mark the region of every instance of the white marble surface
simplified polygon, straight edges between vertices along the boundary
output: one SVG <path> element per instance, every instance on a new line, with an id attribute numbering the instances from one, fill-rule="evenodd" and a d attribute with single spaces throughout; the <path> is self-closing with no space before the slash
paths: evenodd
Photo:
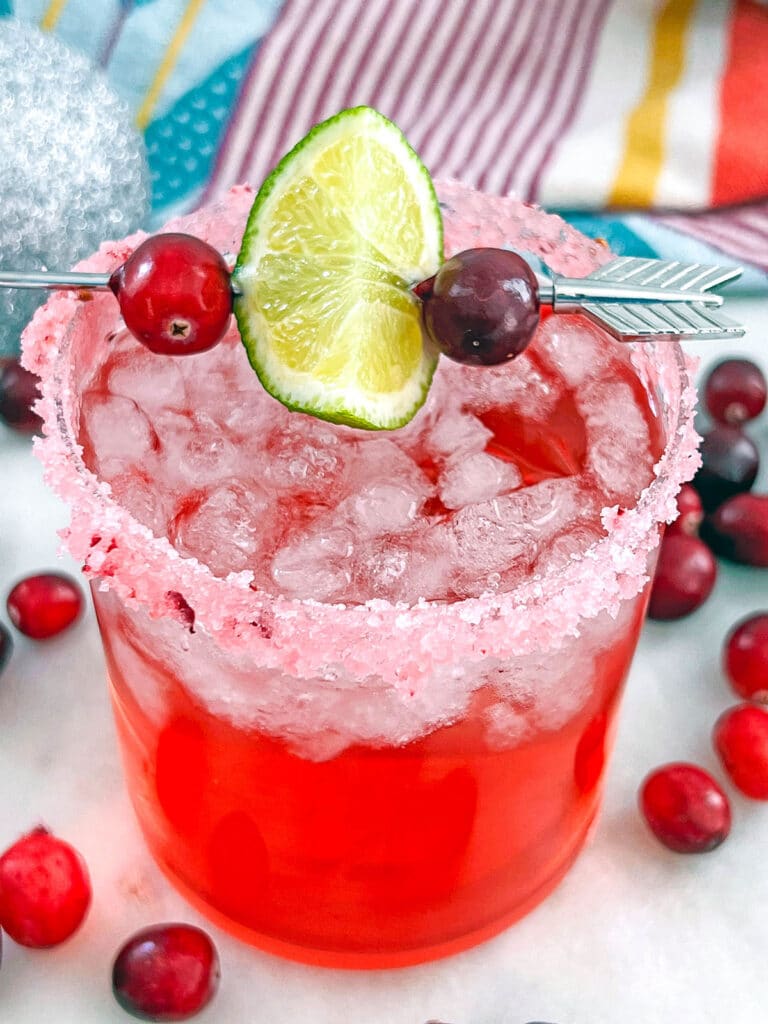
<path id="1" fill-rule="evenodd" d="M 198 1019 L 201 1024 L 419 1024 L 433 1018 L 462 1024 L 522 1024 L 531 1020 L 574 1024 L 759 1024 L 768 1019 L 768 807 L 734 796 L 733 834 L 719 851 L 697 858 L 669 854 L 649 836 L 635 808 L 637 786 L 649 769 L 671 759 L 692 759 L 718 772 L 708 735 L 718 713 L 734 701 L 718 668 L 721 640 L 734 620 L 768 603 L 768 572 L 723 566 L 712 600 L 693 616 L 676 625 L 647 624 L 629 681 L 603 814 L 594 839 L 550 900 L 507 933 L 467 953 L 436 964 L 394 972 L 350 973 L 307 968 L 258 953 L 211 927 L 223 962 L 219 996 Z M 159 920 L 180 919 L 203 923 L 162 878 L 143 847 L 122 785 L 94 615 L 91 610 L 70 634 L 40 645 L 17 636 L 14 656 L 0 682 L 0 850 L 35 823 L 44 822 L 83 851 L 93 876 L 94 904 L 85 925 L 71 941 L 54 951 L 22 950 L 6 939 L 0 981 L 0 1024 L 116 1024 L 130 1020 L 112 999 L 109 982 L 111 960 L 118 946 L 134 929 Z M 28 443 L 0 427 L 0 588 L 4 597 L 16 577 L 55 565 L 76 573 L 76 565 L 57 558 L 56 528 L 65 522 L 65 510 L 45 489 Z M 743 301 L 730 306 L 752 329 L 740 350 L 768 365 L 768 310 L 765 303 Z M 768 415 L 764 415 L 756 432 L 768 461 Z M 698 346 L 709 363 L 723 348 Z M 762 470 L 762 489 L 768 489 L 768 471 Z"/>

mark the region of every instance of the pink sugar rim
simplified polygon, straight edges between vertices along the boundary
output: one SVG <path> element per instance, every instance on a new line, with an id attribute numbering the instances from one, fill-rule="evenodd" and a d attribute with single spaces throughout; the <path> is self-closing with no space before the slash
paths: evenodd
<path id="1" fill-rule="evenodd" d="M 72 509 L 71 524 L 61 532 L 65 547 L 101 589 L 111 589 L 130 607 L 144 607 L 152 617 L 173 616 L 188 625 L 177 596 L 182 594 L 194 611 L 196 626 L 202 626 L 223 648 L 248 652 L 256 665 L 305 678 L 333 678 L 339 670 L 359 679 L 373 674 L 414 693 L 421 678 L 448 666 L 556 649 L 570 636 L 578 636 L 580 623 L 605 611 L 615 617 L 622 601 L 637 595 L 648 581 L 648 557 L 659 542 L 659 525 L 676 517 L 676 493 L 699 465 L 698 438 L 692 423 L 697 394 L 691 382 L 695 361 L 686 358 L 677 343 L 637 346 L 633 358 L 640 372 L 659 382 L 671 407 L 666 421 L 675 429 L 654 471 L 655 477 L 632 509 L 603 509 L 606 536 L 565 567 L 527 580 L 512 591 L 447 603 L 421 601 L 411 606 L 378 599 L 352 606 L 286 598 L 251 589 L 251 573 L 239 572 L 221 580 L 195 559 L 181 556 L 166 538 L 158 538 L 112 499 L 111 489 L 86 467 L 72 427 L 75 401 L 66 362 L 72 338 L 89 305 L 70 293 L 58 292 L 39 310 L 23 334 L 23 363 L 42 377 L 42 397 L 37 407 L 44 420 L 44 436 L 34 444 L 48 483 Z M 486 197 L 453 181 L 439 186 L 441 201 L 459 200 L 475 209 L 485 237 L 494 235 L 492 213 L 501 210 L 521 223 L 516 244 L 542 257 L 556 271 L 578 277 L 612 258 L 609 250 L 577 233 L 558 217 L 514 200 Z M 119 242 L 105 242 L 95 254 L 77 265 L 84 270 L 109 273 L 147 236 L 139 232 Z M 248 186 L 237 186 L 221 201 L 202 212 L 208 222 L 243 223 L 254 194 Z M 201 231 L 201 212 L 170 221 L 162 230 Z M 446 226 L 446 250 L 450 252 L 451 230 Z M 498 238 L 488 237 L 484 244 L 502 244 Z"/>

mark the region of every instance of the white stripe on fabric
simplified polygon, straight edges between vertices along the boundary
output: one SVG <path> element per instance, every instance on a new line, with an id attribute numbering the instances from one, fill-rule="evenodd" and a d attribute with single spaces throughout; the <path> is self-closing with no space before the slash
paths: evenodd
<path id="1" fill-rule="evenodd" d="M 457 98 L 468 69 L 492 38 L 488 24 L 498 6 L 495 0 L 476 0 L 468 9 L 466 20 L 455 19 L 444 60 L 437 75 L 424 95 L 409 135 L 409 140 L 425 162 L 429 166 L 424 149 L 424 142 L 435 123 L 449 112 L 452 121 L 460 130 L 461 122 L 457 109 Z"/>
<path id="2" fill-rule="evenodd" d="M 258 67 L 240 98 L 229 133 L 226 149 L 222 151 L 208 191 L 213 195 L 238 182 L 250 180 L 243 173 L 243 161 L 251 143 L 270 83 L 285 59 L 297 25 L 301 23 L 313 4 L 313 0 L 288 0 L 286 7 L 258 53 Z M 253 184 L 257 185 L 261 182 L 254 179 Z"/>
<path id="3" fill-rule="evenodd" d="M 664 161 L 658 183 L 655 201 L 659 207 L 686 208 L 702 208 L 710 204 L 711 197 L 714 151 L 719 130 L 719 111 L 721 79 L 727 58 L 730 0 L 708 0 L 697 5 L 686 39 L 685 66 L 682 80 L 669 99 Z"/>
<path id="4" fill-rule="evenodd" d="M 569 7 L 561 16 L 561 35 L 562 43 L 559 49 L 551 54 L 552 72 L 549 76 L 549 87 L 546 91 L 542 82 L 542 115 L 539 120 L 530 124 L 527 135 L 519 146 L 515 158 L 502 187 L 503 192 L 513 191 L 527 199 L 531 199 L 531 184 L 537 163 L 558 130 L 562 116 L 577 86 L 579 66 L 586 52 L 594 14 L 600 0 L 570 0 Z"/>
<path id="5" fill-rule="evenodd" d="M 428 145 L 428 166 L 446 177 L 460 177 L 471 183 L 469 163 L 484 135 L 485 128 L 501 104 L 508 84 L 510 68 L 514 66 L 529 43 L 535 29 L 536 16 L 533 5 L 516 3 L 511 0 L 507 21 L 498 26 L 499 46 L 491 52 L 488 67 L 478 66 L 478 72 L 467 86 L 468 98 L 463 108 L 456 108 L 461 131 L 457 133 L 455 121 L 446 115 Z"/>
<path id="6" fill-rule="evenodd" d="M 505 146 L 507 139 L 524 107 L 526 95 L 531 85 L 531 79 L 537 61 L 548 40 L 550 29 L 556 22 L 556 8 L 553 4 L 549 10 L 549 17 L 543 16 L 541 9 L 535 10 L 533 5 L 528 5 L 526 27 L 527 31 L 518 48 L 504 57 L 506 74 L 500 85 L 500 90 L 495 103 L 485 105 L 484 117 L 477 123 L 474 134 L 475 144 L 468 151 L 470 155 L 460 173 L 469 182 L 475 184 L 480 183 L 486 170 L 490 166 L 499 146 Z M 468 140 L 462 140 L 463 146 L 469 144 Z"/>
<path id="7" fill-rule="evenodd" d="M 518 76 L 521 87 L 515 105 L 503 131 L 493 131 L 492 139 L 495 144 L 487 151 L 486 164 L 477 182 L 483 190 L 493 193 L 503 192 L 513 174 L 516 163 L 529 132 L 546 119 L 546 98 L 551 83 L 558 74 L 557 62 L 567 42 L 566 32 L 559 30 L 562 9 L 571 5 L 565 0 L 562 4 L 549 6 L 548 19 L 540 14 L 540 24 L 535 43 L 531 47 L 525 67 Z"/>
<path id="8" fill-rule="evenodd" d="M 338 110 L 328 110 L 326 104 L 327 94 L 335 77 L 341 79 L 345 72 L 342 60 L 345 46 L 349 52 L 350 35 L 354 32 L 353 22 L 360 13 L 357 3 L 348 1 L 335 4 L 335 13 L 328 16 L 321 30 L 311 42 L 310 52 L 312 59 L 298 78 L 290 103 L 284 129 L 276 135 L 277 142 L 270 156 L 266 157 L 272 166 L 304 135 L 310 126 Z M 271 167 L 260 167 L 261 177 L 265 176 Z M 312 47 L 319 47 L 318 53 L 312 55 Z M 318 113 L 313 116 L 317 107 Z"/>
<path id="9" fill-rule="evenodd" d="M 545 205 L 574 208 L 599 208 L 605 205 L 623 156 L 627 117 L 642 96 L 646 88 L 651 37 L 655 20 L 655 5 L 650 3 L 630 4 L 613 4 L 604 23 L 584 97 L 570 129 L 557 146 L 551 163 L 542 176 L 539 200 Z"/>
<path id="10" fill-rule="evenodd" d="M 307 60 L 324 25 L 333 16 L 335 5 L 331 11 L 325 3 L 309 3 L 309 9 L 301 31 L 294 34 L 293 38 L 286 40 L 287 59 L 283 59 L 275 72 L 277 85 L 269 101 L 263 103 L 260 117 L 254 127 L 252 144 L 240 169 L 240 176 L 258 183 L 265 178 L 281 154 L 288 146 L 280 147 L 280 140 L 289 137 L 285 127 L 290 123 L 291 109 L 307 68 Z M 316 73 L 326 66 L 327 60 L 317 62 L 310 73 Z M 262 88 L 269 79 L 262 77 Z"/>

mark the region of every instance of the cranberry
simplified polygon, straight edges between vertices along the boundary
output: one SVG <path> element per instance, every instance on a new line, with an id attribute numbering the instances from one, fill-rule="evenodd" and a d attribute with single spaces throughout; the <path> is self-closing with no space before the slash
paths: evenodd
<path id="1" fill-rule="evenodd" d="M 768 711 L 753 704 L 742 704 L 727 710 L 716 722 L 713 734 L 714 745 L 733 783 L 747 796 L 755 799 L 768 800 Z"/>
<path id="2" fill-rule="evenodd" d="M 208 1004 L 217 990 L 219 978 L 219 964 L 217 952 L 210 938 L 200 929 L 186 924 L 166 924 L 151 927 L 138 932 L 122 946 L 113 965 L 112 982 L 115 997 L 122 1007 L 134 1016 L 155 1021 L 180 1021 L 192 1016 Z"/>
<path id="3" fill-rule="evenodd" d="M 768 567 L 768 495 L 742 494 L 730 499 L 704 520 L 701 531 L 702 537 L 715 553 L 731 560 L 759 567 Z"/>
<path id="4" fill-rule="evenodd" d="M 83 607 L 83 593 L 73 579 L 63 574 L 47 573 L 26 577 L 14 586 L 7 598 L 7 611 L 14 625 L 24 634 L 34 639 L 46 639 L 63 631 L 77 619 Z"/>
<path id="5" fill-rule="evenodd" d="M 648 614 L 650 618 L 658 620 L 672 620 L 686 616 L 702 605 L 712 591 L 717 573 L 717 566 L 714 558 L 705 544 L 697 538 L 683 534 L 671 534 L 663 539 L 651 592 Z"/>
<path id="6" fill-rule="evenodd" d="M 10 657 L 13 645 L 12 638 L 10 633 L 4 624 L 0 623 L 0 672 L 2 672 Z"/>
<path id="7" fill-rule="evenodd" d="M 699 527 L 703 518 L 703 507 L 697 491 L 689 484 L 684 484 L 677 496 L 678 518 L 668 526 L 666 532 L 667 536 L 681 533 L 693 536 L 697 535 Z"/>
<path id="8" fill-rule="evenodd" d="M 695 476 L 693 484 L 700 496 L 705 509 L 710 512 L 732 496 L 750 490 L 756 479 L 759 467 L 759 454 L 754 442 L 737 427 L 719 424 L 705 435 L 701 447 L 702 465 Z"/>
<path id="9" fill-rule="evenodd" d="M 734 690 L 745 699 L 768 703 L 768 612 L 761 612 L 742 621 L 735 626 L 727 638 L 723 658 L 724 668 Z"/>
<path id="10" fill-rule="evenodd" d="M 704 396 L 706 408 L 713 418 L 722 423 L 739 424 L 755 418 L 762 412 L 765 407 L 768 394 L 766 379 L 759 367 L 753 362 L 747 359 L 726 359 L 715 366 L 707 377 L 704 388 Z"/>
<path id="11" fill-rule="evenodd" d="M 22 945 L 37 948 L 54 946 L 69 938 L 83 921 L 91 899 L 90 881 L 83 859 L 69 844 L 55 837 L 45 828 L 39 827 L 21 838 L 0 856 L 0 924 L 10 937 Z"/>
<path id="12" fill-rule="evenodd" d="M 232 296 L 228 266 L 220 253 L 202 240 L 181 233 L 166 233 L 147 238 L 110 277 L 110 287 L 117 297 L 126 326 L 147 348 L 158 354 L 181 355 L 206 351 L 219 342 L 227 330 L 232 310 Z"/>
<path id="13" fill-rule="evenodd" d="M 18 360 L 8 359 L 1 362 L 0 369 L 0 419 L 15 430 L 24 433 L 34 433 L 39 431 L 42 424 L 41 418 L 32 410 L 32 406 L 40 396 L 39 387 L 39 377 L 22 367 Z"/>
<path id="14" fill-rule="evenodd" d="M 728 798 L 721 788 L 707 772 L 695 765 L 684 763 L 671 763 L 658 768 L 647 776 L 640 790 L 639 801 L 642 812 L 649 826 L 658 839 L 671 850 L 683 853 L 696 853 L 707 852 L 719 846 L 729 834 L 731 823 L 731 813 Z"/>
<path id="15" fill-rule="evenodd" d="M 462 252 L 445 261 L 435 276 L 417 285 L 414 291 L 423 301 L 422 312 L 426 332 L 439 349 L 452 360 L 475 365 L 495 365 L 514 358 L 528 346 L 539 320 L 538 282 L 529 265 L 516 254 L 503 249 L 479 248 Z"/>

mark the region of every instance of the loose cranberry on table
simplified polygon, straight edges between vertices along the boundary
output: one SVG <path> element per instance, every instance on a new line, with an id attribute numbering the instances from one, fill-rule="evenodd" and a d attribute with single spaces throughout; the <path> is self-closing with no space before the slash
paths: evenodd
<path id="1" fill-rule="evenodd" d="M 701 500 L 696 490 L 689 484 L 684 484 L 677 496 L 678 518 L 666 528 L 666 535 L 685 534 L 692 536 L 696 536 L 704 514 Z"/>
<path id="2" fill-rule="evenodd" d="M 114 995 L 121 1006 L 134 1016 L 155 1021 L 183 1021 L 202 1010 L 216 994 L 220 975 L 217 951 L 208 935 L 200 929 L 186 924 L 164 924 L 147 928 L 135 934 L 120 949 L 113 965 L 112 982 Z"/>
<path id="3" fill-rule="evenodd" d="M 39 389 L 39 377 L 22 367 L 18 360 L 7 359 L 0 361 L 0 420 L 18 432 L 30 434 L 38 432 L 42 424 L 40 417 L 32 410 L 32 406 L 40 396 Z"/>
<path id="4" fill-rule="evenodd" d="M 768 567 L 768 495 L 740 494 L 727 501 L 702 522 L 701 536 L 715 553 L 733 561 L 758 567 Z"/>
<path id="5" fill-rule="evenodd" d="M 219 252 L 200 239 L 182 233 L 166 233 L 150 237 L 137 248 L 123 265 L 112 274 L 109 284 L 117 298 L 125 324 L 133 335 L 154 353 L 169 355 L 192 354 L 208 350 L 220 341 L 229 326 L 232 309 L 232 297 L 229 268 Z"/>
<path id="6" fill-rule="evenodd" d="M 733 496 L 750 490 L 756 479 L 760 463 L 759 452 L 753 441 L 736 426 L 719 425 L 704 435 L 701 447 L 702 464 L 693 481 L 693 485 L 700 496 L 705 510 L 711 511 Z"/>
<path id="7" fill-rule="evenodd" d="M 761 800 L 768 800 L 768 711 L 753 704 L 742 704 L 728 710 L 717 720 L 713 733 L 715 748 L 728 774 L 738 789 L 748 797 Z"/>
<path id="8" fill-rule="evenodd" d="M 18 840 L 0 858 L 0 925 L 12 939 L 24 946 L 42 948 L 57 945 L 71 936 L 83 921 L 91 901 L 91 887 L 86 866 L 77 851 L 67 843 L 51 834 L 46 828 L 39 827 Z"/>
<path id="9" fill-rule="evenodd" d="M 80 587 L 67 575 L 55 573 L 46 573 L 26 577 L 14 586 L 7 598 L 7 610 L 12 622 L 20 632 L 33 639 L 46 639 L 58 634 L 74 623 L 82 611 L 84 600 Z"/>
<path id="10" fill-rule="evenodd" d="M 726 359 L 716 365 L 707 376 L 704 387 L 704 401 L 707 410 L 715 420 L 722 423 L 740 424 L 756 418 L 765 408 L 768 395 L 768 388 L 765 376 L 759 367 L 749 359 Z"/>
<path id="11" fill-rule="evenodd" d="M 651 592 L 648 614 L 651 619 L 666 621 L 681 618 L 693 612 L 705 602 L 713 589 L 717 574 L 716 561 L 708 548 L 699 538 L 681 533 L 665 536 L 662 542 Z"/>
<path id="12" fill-rule="evenodd" d="M 658 839 L 671 850 L 682 853 L 698 853 L 711 851 L 721 844 L 729 834 L 731 825 L 731 812 L 728 798 L 716 781 L 704 770 L 693 764 L 679 762 L 665 765 L 649 774 L 642 785 L 639 797 L 640 807 L 649 826 Z"/>
<path id="13" fill-rule="evenodd" d="M 768 611 L 755 614 L 743 620 L 734 627 L 727 638 L 723 654 L 723 666 L 733 689 L 743 698 L 768 704 Z"/>

